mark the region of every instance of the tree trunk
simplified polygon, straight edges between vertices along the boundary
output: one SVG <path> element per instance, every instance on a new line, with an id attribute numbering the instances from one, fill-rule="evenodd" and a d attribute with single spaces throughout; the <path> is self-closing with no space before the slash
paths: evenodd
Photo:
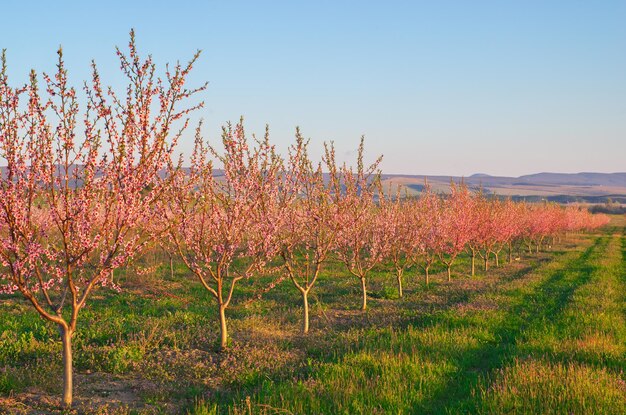
<path id="1" fill-rule="evenodd" d="M 308 333 L 309 329 L 309 313 L 308 294 L 308 290 L 301 290 L 302 295 L 303 299 L 303 322 L 302 331 L 304 334 Z"/>
<path id="2" fill-rule="evenodd" d="M 451 264 L 446 264 L 447 266 L 447 270 L 448 282 L 451 282 Z"/>
<path id="3" fill-rule="evenodd" d="M 472 249 L 471 262 L 471 276 L 473 277 L 475 274 L 475 259 L 476 255 L 474 251 Z"/>
<path id="4" fill-rule="evenodd" d="M 219 305 L 220 321 L 220 325 L 221 339 L 220 346 L 221 350 L 225 350 L 227 348 L 228 336 L 226 321 L 225 310 L 227 308 L 223 305 Z"/>
<path id="5" fill-rule="evenodd" d="M 170 276 L 173 281 L 174 278 L 174 274 L 173 261 L 173 257 L 171 254 L 169 257 L 170 272 Z"/>
<path id="6" fill-rule="evenodd" d="M 63 349 L 63 406 L 69 409 L 72 405 L 73 399 L 73 369 L 72 346 L 71 342 L 73 333 L 68 329 L 61 327 L 61 333 Z"/>
<path id="7" fill-rule="evenodd" d="M 402 278 L 402 274 L 400 273 L 401 274 L 397 274 L 397 279 L 398 293 L 400 298 L 404 297 L 403 296 Z"/>
<path id="8" fill-rule="evenodd" d="M 513 243 L 509 242 L 508 247 L 508 261 L 510 265 L 513 261 L 512 254 L 512 244 Z"/>
<path id="9" fill-rule="evenodd" d="M 488 253 L 486 253 L 484 259 L 484 271 L 487 272 L 489 267 Z"/>
<path id="10" fill-rule="evenodd" d="M 360 278 L 362 291 L 362 305 L 361 310 L 366 310 L 367 304 L 367 299 L 366 282 L 365 278 Z"/>
<path id="11" fill-rule="evenodd" d="M 429 265 L 425 267 L 425 281 L 426 285 L 429 285 L 429 269 L 430 265 Z"/>
<path id="12" fill-rule="evenodd" d="M 499 254 L 497 251 L 495 254 L 494 252 L 495 260 L 495 266 L 498 267 L 499 267 Z"/>

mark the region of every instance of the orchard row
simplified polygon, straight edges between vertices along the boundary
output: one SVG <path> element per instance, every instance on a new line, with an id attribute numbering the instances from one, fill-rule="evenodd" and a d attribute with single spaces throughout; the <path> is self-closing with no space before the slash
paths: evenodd
<path id="1" fill-rule="evenodd" d="M 607 223 L 608 216 L 590 214 L 587 210 L 550 204 L 528 204 L 488 197 L 481 192 L 471 192 L 466 186 L 451 184 L 449 195 L 436 194 L 428 188 L 417 198 L 406 197 L 399 188 L 383 188 L 377 168 L 378 161 L 369 166 L 364 165 L 362 140 L 354 169 L 337 163 L 332 145 L 327 145 L 322 162 L 316 164 L 308 157 L 306 140 L 297 131 L 296 140 L 285 160 L 276 153 L 267 136 L 251 148 L 241 124 L 224 129 L 223 140 L 225 151 L 222 155 L 198 139 L 190 172 L 184 174 L 170 173 L 177 178 L 169 196 L 165 197 L 157 217 L 163 219 L 157 229 L 167 229 L 168 238 L 160 242 L 165 249 L 179 256 L 189 269 L 216 300 L 219 312 L 222 347 L 226 347 L 228 338 L 225 311 L 232 301 L 237 281 L 256 277 L 269 271 L 291 280 L 303 301 L 303 333 L 309 330 L 308 296 L 328 260 L 339 260 L 360 285 L 362 296 L 362 311 L 367 308 L 367 279 L 374 267 L 387 265 L 397 281 L 398 291 L 401 297 L 403 274 L 411 267 L 422 267 L 427 285 L 431 266 L 437 261 L 445 264 L 449 280 L 452 266 L 461 252 L 467 251 L 471 257 L 471 275 L 474 275 L 476 258 L 480 256 L 486 272 L 492 259 L 498 266 L 501 252 L 505 250 L 509 262 L 513 261 L 513 250 L 521 248 L 539 251 L 567 233 L 597 228 Z M 212 154 L 224 167 L 218 176 L 205 154 Z"/>
<path id="2" fill-rule="evenodd" d="M 3 52 L 0 76 L 0 159 L 5 166 L 0 169 L 0 300 L 19 293 L 44 319 L 59 327 L 63 348 L 63 404 L 72 405 L 73 377 L 72 341 L 81 313 L 93 291 L 103 286 L 121 290 L 113 281 L 113 272 L 139 256 L 147 247 L 158 244 L 180 258 L 217 302 L 223 348 L 227 345 L 226 311 L 233 298 L 238 281 L 269 273 L 291 280 L 304 301 L 303 332 L 309 331 L 308 296 L 329 259 L 340 259 L 362 287 L 362 309 L 367 306 L 367 279 L 372 268 L 381 264 L 392 264 L 389 271 L 396 276 L 401 296 L 403 273 L 412 266 L 422 266 L 427 283 L 429 268 L 437 259 L 450 267 L 464 249 L 471 253 L 473 274 L 475 257 L 482 257 L 485 268 L 506 249 L 510 259 L 515 244 L 538 250 L 563 234 L 597 227 L 606 223 L 606 217 L 589 215 L 586 211 L 552 205 L 527 205 L 489 198 L 459 185 L 451 185 L 451 194 L 442 197 L 427 189 L 417 200 L 381 185 L 378 162 L 364 166 L 362 141 L 354 169 L 337 163 L 333 146 L 329 144 L 320 163 L 312 161 L 307 152 L 308 144 L 297 131 L 295 142 L 283 158 L 270 143 L 268 135 L 259 140 L 247 140 L 242 123 L 224 128 L 221 152 L 205 142 L 198 127 L 189 169 L 174 155 L 189 123 L 188 115 L 204 105 L 193 100 L 205 87 L 186 88 L 187 78 L 198 55 L 186 65 L 174 65 L 159 78 L 151 58 L 139 57 L 132 32 L 128 54 L 118 50 L 121 71 L 128 85 L 122 93 L 103 86 L 94 62 L 91 80 L 84 85 L 82 102 L 68 80 L 61 50 L 55 74 L 40 77 L 32 71 L 28 85 L 11 86 Z"/>

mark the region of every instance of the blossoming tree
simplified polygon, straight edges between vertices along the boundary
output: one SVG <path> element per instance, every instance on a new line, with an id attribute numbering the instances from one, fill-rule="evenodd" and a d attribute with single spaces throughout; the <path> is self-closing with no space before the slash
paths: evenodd
<path id="1" fill-rule="evenodd" d="M 441 198 L 431 190 L 430 186 L 426 186 L 425 189 L 417 203 L 413 205 L 414 210 L 411 212 L 410 225 L 416 227 L 415 237 L 418 244 L 417 248 L 414 252 L 415 257 L 414 261 L 424 272 L 425 282 L 427 286 L 430 281 L 430 268 L 435 262 L 443 244 L 442 231 L 442 212 L 443 202 Z"/>
<path id="2" fill-rule="evenodd" d="M 416 254 L 419 244 L 419 237 L 416 226 L 412 226 L 411 219 L 411 212 L 413 212 L 413 206 L 416 202 L 415 200 L 403 198 L 398 188 L 395 198 L 391 198 L 384 203 L 381 207 L 380 215 L 383 217 L 383 224 L 382 231 L 387 242 L 386 254 L 384 259 L 393 265 L 399 297 L 403 297 L 403 277 L 405 272 L 414 265 Z"/>
<path id="3" fill-rule="evenodd" d="M 136 225 L 150 214 L 171 181 L 159 177 L 158 172 L 170 164 L 173 148 L 186 124 L 176 127 L 176 121 L 198 106 L 180 106 L 200 89 L 185 89 L 186 79 L 198 55 L 185 66 L 177 65 L 162 79 L 157 78 L 152 58 L 140 59 L 132 31 L 128 55 L 117 50 L 122 71 L 128 82 L 124 95 L 117 95 L 112 88 L 104 89 L 94 62 L 91 83 L 85 83 L 86 107 L 82 117 L 76 91 L 69 83 L 62 52 L 58 52 L 57 72 L 52 76 L 44 75 L 44 89 L 40 89 L 37 75 L 32 71 L 29 85 L 16 88 L 10 86 L 3 52 L 0 76 L 0 156 L 7 164 L 0 177 L 0 293 L 20 293 L 44 319 L 59 326 L 63 348 L 63 405 L 71 406 L 73 399 L 72 339 L 77 329 L 79 313 L 84 308 L 91 293 L 100 285 L 120 289 L 112 280 L 112 272 L 135 256 L 155 234 L 145 232 Z"/>
<path id="4" fill-rule="evenodd" d="M 451 194 L 444 202 L 442 210 L 441 221 L 441 232 L 442 242 L 438 254 L 440 261 L 446 265 L 448 281 L 451 281 L 451 268 L 458 255 L 465 249 L 467 243 L 471 240 L 472 234 L 472 211 L 475 207 L 473 197 L 465 185 L 455 185 L 454 182 L 451 186 Z"/>
<path id="5" fill-rule="evenodd" d="M 345 265 L 350 274 L 358 279 L 361 285 L 362 297 L 361 310 L 366 310 L 367 304 L 367 276 L 374 266 L 381 262 L 385 255 L 388 241 L 384 236 L 384 217 L 379 215 L 375 202 L 376 195 L 383 197 L 379 187 L 380 180 L 377 170 L 381 157 L 366 168 L 364 164 L 364 141 L 362 137 L 358 151 L 356 172 L 345 165 L 338 171 L 331 171 L 330 175 L 334 193 L 337 197 L 337 202 L 340 211 L 336 217 L 339 221 L 337 225 L 340 230 L 337 240 L 336 255 Z M 336 166 L 334 150 L 331 146 L 326 148 L 326 160 L 329 167 Z"/>
<path id="6" fill-rule="evenodd" d="M 341 192 L 331 192 L 330 187 L 326 182 L 321 163 L 315 166 L 308 156 L 307 144 L 297 129 L 296 142 L 290 153 L 289 167 L 286 172 L 294 177 L 293 192 L 298 196 L 290 200 L 282 215 L 283 219 L 276 237 L 283 269 L 302 297 L 303 303 L 303 316 L 302 333 L 309 333 L 309 309 L 308 296 L 317 281 L 324 264 L 335 247 L 340 223 L 337 217 L 339 205 L 336 200 L 341 197 Z M 329 171 L 336 171 L 335 166 L 328 163 L 334 163 L 334 159 L 326 160 L 326 166 Z"/>
<path id="7" fill-rule="evenodd" d="M 283 170 L 283 162 L 269 141 L 268 133 L 252 147 L 247 140 L 242 121 L 236 125 L 229 125 L 223 129 L 222 140 L 224 154 L 204 142 L 198 128 L 189 174 L 179 174 L 168 204 L 163 210 L 163 218 L 166 223 L 171 223 L 170 236 L 178 254 L 187 267 L 216 301 L 220 326 L 220 348 L 225 349 L 228 343 L 226 312 L 233 298 L 237 281 L 255 276 L 277 252 L 275 235 L 280 217 L 275 206 L 281 190 L 279 177 Z M 218 176 L 208 154 L 223 165 L 223 175 Z"/>

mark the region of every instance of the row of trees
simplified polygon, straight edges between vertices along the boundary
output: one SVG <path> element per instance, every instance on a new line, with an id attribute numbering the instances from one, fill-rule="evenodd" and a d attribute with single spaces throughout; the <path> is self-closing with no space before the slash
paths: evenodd
<path id="1" fill-rule="evenodd" d="M 436 194 L 427 187 L 419 198 L 410 198 L 383 188 L 377 168 L 380 159 L 368 166 L 364 165 L 362 139 L 355 169 L 337 163 L 333 146 L 327 145 L 322 162 L 315 164 L 307 154 L 307 142 L 297 130 L 296 141 L 284 160 L 270 146 L 268 134 L 250 148 L 241 123 L 225 129 L 223 135 L 224 155 L 205 144 L 198 133 L 190 173 L 169 172 L 177 181 L 169 198 L 165 198 L 159 216 L 164 221 L 158 228 L 168 228 L 172 244 L 169 249 L 175 251 L 217 302 L 221 332 L 221 347 L 226 348 L 228 337 L 225 311 L 232 301 L 237 282 L 270 272 L 284 273 L 301 296 L 303 304 L 303 334 L 309 331 L 308 295 L 314 287 L 325 264 L 332 260 L 343 263 L 348 273 L 358 281 L 362 295 L 361 310 L 367 309 L 367 278 L 375 267 L 386 267 L 396 278 L 399 296 L 403 295 L 403 277 L 410 268 L 422 268 L 427 285 L 431 268 L 437 260 L 446 266 L 448 279 L 452 279 L 452 266 L 461 253 L 467 252 L 471 258 L 471 275 L 475 275 L 475 261 L 479 256 L 486 272 L 492 260 L 499 266 L 502 251 L 507 252 L 508 262 L 513 262 L 513 252 L 524 247 L 531 253 L 551 245 L 567 233 L 593 229 L 607 224 L 608 216 L 590 214 L 587 210 L 550 204 L 528 204 L 488 197 L 481 192 L 473 193 L 464 185 L 451 184 L 448 195 Z M 212 164 L 205 156 L 210 153 L 223 164 L 223 175 L 216 176 Z"/>
<path id="2" fill-rule="evenodd" d="M 6 164 L 0 175 L 0 295 L 20 293 L 43 318 L 59 327 L 63 346 L 64 378 L 63 404 L 72 404 L 72 338 L 77 328 L 79 314 L 93 291 L 100 286 L 120 290 L 112 278 L 114 270 L 126 265 L 150 245 L 159 244 L 172 255 L 177 255 L 216 301 L 221 329 L 221 347 L 227 346 L 226 311 L 233 299 L 238 281 L 273 272 L 288 278 L 302 297 L 304 309 L 303 332 L 309 331 L 308 296 L 329 259 L 340 260 L 361 286 L 363 311 L 367 305 L 367 282 L 372 268 L 386 264 L 397 280 L 401 297 L 403 276 L 411 267 L 423 267 L 427 284 L 431 267 L 437 259 L 447 266 L 449 279 L 454 261 L 464 251 L 471 253 L 473 274 L 476 255 L 483 259 L 486 270 L 492 257 L 498 263 L 501 250 L 508 249 L 510 262 L 516 245 L 538 250 L 564 233 L 603 226 L 607 217 L 590 215 L 586 211 L 552 205 L 528 205 L 488 198 L 461 185 L 451 185 L 451 194 L 443 197 L 427 189 L 419 199 L 405 197 L 398 191 L 382 188 L 378 168 L 379 160 L 365 166 L 362 140 L 354 168 L 337 162 L 333 145 L 327 145 L 321 162 L 315 164 L 308 155 L 308 143 L 297 130 L 296 139 L 285 157 L 279 155 L 266 133 L 262 139 L 247 140 L 242 122 L 224 127 L 222 138 L 223 152 L 204 142 L 199 125 L 189 169 L 182 169 L 182 159 L 175 157 L 176 144 L 188 125 L 188 114 L 203 105 L 191 99 L 205 87 L 187 89 L 186 81 L 198 54 L 186 65 L 175 65 L 158 78 L 151 58 L 142 59 L 137 52 L 132 32 L 128 53 L 118 52 L 122 71 L 129 83 L 122 95 L 102 86 L 95 63 L 91 81 L 84 86 L 86 108 L 80 117 L 76 90 L 70 86 L 60 50 L 56 75 L 43 77 L 44 87 L 40 88 L 34 71 L 27 86 L 11 87 L 3 52 L 0 76 L 0 157 Z"/>

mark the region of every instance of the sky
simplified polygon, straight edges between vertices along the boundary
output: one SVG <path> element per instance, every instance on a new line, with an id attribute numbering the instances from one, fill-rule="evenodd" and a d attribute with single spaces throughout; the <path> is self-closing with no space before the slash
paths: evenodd
<path id="1" fill-rule="evenodd" d="M 88 77 L 92 58 L 98 63 L 104 83 L 119 87 L 119 66 L 114 47 L 127 45 L 129 30 L 134 27 L 140 52 L 152 55 L 161 69 L 166 62 L 187 61 L 198 48 L 203 53 L 190 78 L 191 86 L 210 82 L 203 96 L 207 106 L 193 117 L 204 119 L 204 133 L 209 140 L 218 143 L 222 124 L 244 117 L 247 132 L 261 134 L 268 123 L 272 141 L 282 150 L 292 142 L 296 125 L 311 139 L 311 155 L 319 159 L 324 141 L 334 141 L 340 161 L 353 162 L 360 137 L 364 134 L 367 160 L 383 155 L 383 173 L 469 176 L 474 173 L 513 176 L 539 172 L 626 172 L 626 1 L 358 1 L 100 1 L 25 1 L 5 0 L 0 3 L 0 48 L 6 48 L 10 75 L 14 82 L 25 82 L 30 69 L 52 73 L 58 47 L 62 44 L 71 82 L 79 88 Z M 192 147 L 191 132 L 180 146 L 186 154 Z"/>

